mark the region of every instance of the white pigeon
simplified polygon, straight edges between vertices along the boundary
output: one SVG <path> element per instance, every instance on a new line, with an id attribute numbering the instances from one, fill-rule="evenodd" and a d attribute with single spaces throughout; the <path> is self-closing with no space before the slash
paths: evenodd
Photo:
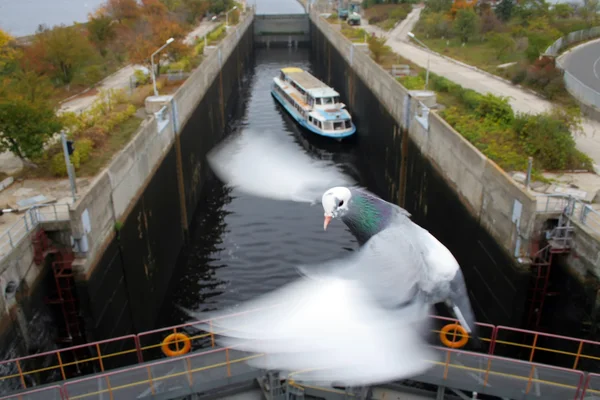
<path id="1" fill-rule="evenodd" d="M 407 211 L 355 186 L 353 181 L 331 163 L 313 159 L 292 144 L 268 134 L 246 131 L 214 149 L 207 157 L 212 169 L 225 184 L 252 195 L 275 199 L 314 203 L 320 199 L 324 209 L 324 229 L 334 217 L 342 219 L 363 246 L 352 257 L 328 262 L 325 266 L 300 269 L 306 276 L 291 284 L 243 305 L 240 310 L 264 308 L 264 312 L 246 313 L 233 318 L 219 318 L 213 325 L 213 331 L 223 335 L 225 344 L 268 356 L 252 360 L 253 365 L 286 371 L 295 371 L 295 379 L 307 379 L 330 383 L 334 381 L 345 385 L 370 384 L 411 377 L 425 371 L 436 357 L 421 338 L 425 333 L 430 306 L 442 301 L 447 303 L 468 332 L 475 332 L 475 321 L 460 268 L 452 254 L 428 232 L 412 222 Z"/>

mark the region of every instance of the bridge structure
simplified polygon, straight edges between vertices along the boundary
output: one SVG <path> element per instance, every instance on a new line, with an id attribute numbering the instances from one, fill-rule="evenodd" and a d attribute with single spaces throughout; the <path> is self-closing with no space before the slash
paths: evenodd
<path id="1" fill-rule="evenodd" d="M 246 363 L 251 359 L 265 356 L 217 346 L 214 334 L 199 330 L 211 320 L 190 323 L 4 361 L 0 363 L 0 387 L 11 393 L 0 399 L 55 400 L 80 399 L 129 399 L 148 398 L 167 399 L 200 398 L 225 392 L 242 391 L 259 384 L 268 399 L 318 397 L 326 399 L 368 397 L 364 388 L 332 389 L 295 381 L 293 372 L 284 377 L 272 372 L 253 368 Z M 471 393 L 486 394 L 506 399 L 583 400 L 600 398 L 600 374 L 592 373 L 600 359 L 600 342 L 591 341 L 508 327 L 479 323 L 480 339 L 484 344 L 477 352 L 470 348 L 470 342 L 458 350 L 457 343 L 465 341 L 457 330 L 442 338 L 443 327 L 456 324 L 457 320 L 432 315 L 433 326 L 431 344 L 440 357 L 432 361 L 430 370 L 410 380 L 437 390 L 438 398 L 446 390 L 452 390 L 466 398 L 473 398 Z"/>

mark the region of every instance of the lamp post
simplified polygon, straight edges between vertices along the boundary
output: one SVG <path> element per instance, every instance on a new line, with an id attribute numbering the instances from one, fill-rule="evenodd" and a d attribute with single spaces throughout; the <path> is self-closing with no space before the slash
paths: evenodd
<path id="1" fill-rule="evenodd" d="M 153 84 L 154 91 L 154 95 L 158 97 L 157 85 L 156 87 L 155 67 L 153 57 L 163 49 L 174 41 L 174 39 L 173 38 L 169 38 L 163 46 L 162 46 L 151 55 L 151 64 L 152 68 L 151 68 Z"/>
<path id="2" fill-rule="evenodd" d="M 225 15 L 226 15 L 226 30 L 228 27 L 228 14 L 233 11 L 237 9 L 237 6 L 234 6 L 231 10 L 227 11 Z"/>
<path id="3" fill-rule="evenodd" d="M 430 64 L 430 55 L 431 49 L 422 42 L 417 38 L 415 36 L 412 32 L 408 32 L 408 36 L 425 48 L 429 50 L 428 52 L 427 65 L 426 74 L 426 78 L 425 89 L 428 89 L 429 72 Z"/>

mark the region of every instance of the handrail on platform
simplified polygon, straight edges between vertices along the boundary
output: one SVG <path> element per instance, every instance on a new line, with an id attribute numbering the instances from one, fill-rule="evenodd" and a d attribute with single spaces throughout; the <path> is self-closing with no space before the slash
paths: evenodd
<path id="1" fill-rule="evenodd" d="M 29 394 L 46 393 L 58 394 L 62 400 L 74 400 L 97 397 L 106 394 L 112 399 L 123 391 L 142 386 L 136 389 L 157 394 L 159 384 L 165 384 L 161 393 L 171 388 L 180 388 L 184 381 L 192 389 L 195 375 L 204 372 L 209 373 L 216 380 L 214 370 L 225 367 L 222 378 L 235 376 L 231 371 L 232 365 L 263 356 L 259 354 L 230 359 L 228 356 L 229 348 L 219 348 L 200 353 L 194 353 L 185 356 L 156 361 L 119 370 L 67 381 L 61 386 L 54 386 L 20 393 L 0 399 L 15 399 Z M 520 360 L 509 359 L 493 355 L 473 353 L 460 350 L 438 347 L 433 347 L 445 355 L 444 361 L 430 361 L 433 365 L 427 374 L 447 382 L 450 388 L 453 381 L 461 376 L 477 374 L 482 377 L 481 388 L 491 388 L 503 379 L 509 379 L 513 382 L 518 382 L 515 390 L 519 388 L 526 394 L 540 386 L 565 393 L 573 394 L 573 400 L 581 400 L 586 392 L 600 393 L 591 388 L 592 381 L 600 375 L 588 374 L 587 379 L 584 372 L 565 368 L 543 365 Z M 223 352 L 224 361 L 192 368 L 192 360 Z M 295 381 L 291 372 L 291 384 L 321 390 L 323 389 Z M 470 358 L 484 362 L 475 363 L 483 367 L 464 365 Z M 538 377 L 540 373 L 561 378 L 545 379 Z M 329 391 L 337 391 L 333 389 L 324 389 Z"/>
<path id="2" fill-rule="evenodd" d="M 212 324 L 213 319 L 187 323 L 175 326 L 67 348 L 0 362 L 0 369 L 7 372 L 0 378 L 0 383 L 12 380 L 13 386 L 17 386 L 21 389 L 28 389 L 26 377 L 42 373 L 55 372 L 56 376 L 48 383 L 64 381 L 71 382 L 68 378 L 67 369 L 71 367 L 78 367 L 87 363 L 93 363 L 94 369 L 107 376 L 107 390 L 111 390 L 110 376 L 122 374 L 122 371 L 106 372 L 124 365 L 137 365 L 124 371 L 130 371 L 142 369 L 149 365 L 158 365 L 181 359 L 191 360 L 203 355 L 223 351 L 227 353 L 229 349 L 220 349 L 156 361 L 156 358 L 165 358 L 164 354 L 159 350 L 166 335 L 173 333 L 183 333 L 191 329 L 200 330 L 197 334 L 186 337 L 192 342 L 192 348 L 216 347 L 214 334 L 199 329 L 200 325 Z M 556 357 L 567 357 L 571 360 L 568 368 L 538 364 L 534 369 L 544 368 L 582 374 L 582 382 L 580 386 L 589 392 L 595 390 L 588 386 L 600 381 L 593 375 L 584 382 L 581 367 L 582 359 L 600 361 L 600 342 L 514 328 L 481 323 L 477 323 L 480 333 L 480 340 L 487 344 L 486 354 L 465 352 L 460 350 L 444 348 L 447 356 L 446 363 L 435 362 L 435 366 L 444 365 L 444 379 L 446 379 L 450 368 L 458 369 L 471 367 L 451 367 L 451 354 L 466 354 L 488 362 L 487 369 L 476 371 L 483 373 L 486 378 L 503 373 L 492 370 L 493 360 L 502 358 L 496 354 L 499 350 L 516 350 L 515 358 L 505 359 L 520 365 L 527 363 L 533 365 L 534 359 L 542 353 L 551 354 Z M 442 326 L 451 323 L 458 323 L 456 319 L 438 316 L 431 316 L 437 325 L 432 331 L 436 336 L 440 334 Z M 43 359 L 47 361 L 49 357 L 56 357 L 57 361 L 48 366 L 32 369 L 28 368 L 31 361 Z M 86 350 L 90 356 L 82 359 L 69 360 L 67 355 L 76 350 Z M 125 362 L 117 362 L 116 365 L 106 366 L 107 360 L 123 356 L 131 358 Z M 228 318 L 262 310 L 253 310 L 223 316 L 218 318 Z M 548 384 L 531 375 L 526 377 L 530 382 Z M 102 349 L 117 345 L 120 350 L 111 352 Z M 227 358 L 226 363 L 227 369 L 235 361 Z M 521 336 L 523 343 L 515 342 L 514 336 Z M 91 376 L 77 379 L 79 381 L 96 378 Z M 562 351 L 551 346 L 563 346 Z M 191 373 L 198 372 L 188 365 Z M 156 379 L 150 374 L 148 379 Z M 459 332 L 454 337 L 462 336 Z M 173 343 L 182 342 L 176 339 Z M 152 364 L 139 365 L 148 362 Z"/>

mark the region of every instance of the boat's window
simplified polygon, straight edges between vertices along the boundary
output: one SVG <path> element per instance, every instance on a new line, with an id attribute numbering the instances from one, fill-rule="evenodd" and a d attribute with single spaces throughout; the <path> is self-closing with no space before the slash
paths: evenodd
<path id="1" fill-rule="evenodd" d="M 332 98 L 323 98 L 323 102 L 324 102 L 323 104 L 329 105 L 327 104 L 332 104 Z"/>
<path id="2" fill-rule="evenodd" d="M 320 105 L 322 104 L 321 99 L 322 98 L 316 98 L 315 100 L 315 104 Z"/>
<path id="3" fill-rule="evenodd" d="M 333 99 L 334 103 L 338 103 L 340 102 L 340 98 L 337 96 L 336 95 Z"/>
<path id="4" fill-rule="evenodd" d="M 281 72 L 280 79 L 283 81 L 285 81 L 285 76 L 284 72 Z"/>
<path id="5" fill-rule="evenodd" d="M 345 127 L 347 128 L 351 128 L 351 122 L 350 120 L 346 120 L 345 123 Z"/>

